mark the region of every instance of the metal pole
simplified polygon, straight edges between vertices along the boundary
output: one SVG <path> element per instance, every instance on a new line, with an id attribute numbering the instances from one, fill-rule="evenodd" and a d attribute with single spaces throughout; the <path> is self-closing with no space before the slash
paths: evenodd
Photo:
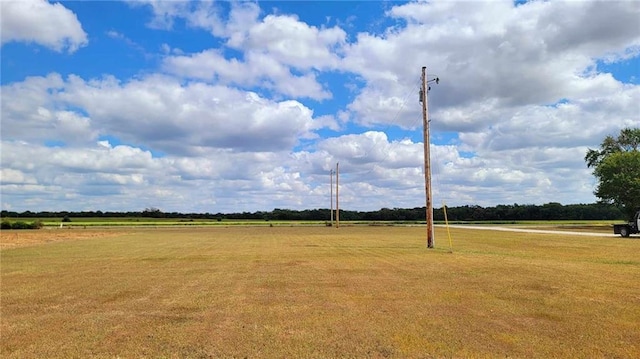
<path id="1" fill-rule="evenodd" d="M 430 137 L 429 128 L 428 105 L 428 99 L 427 95 L 428 93 L 426 67 L 422 67 L 422 97 L 423 123 L 424 160 L 425 189 L 426 199 L 426 211 L 427 233 L 427 248 L 434 248 L 433 219 L 433 210 L 431 186 L 431 175 L 430 152 Z"/>

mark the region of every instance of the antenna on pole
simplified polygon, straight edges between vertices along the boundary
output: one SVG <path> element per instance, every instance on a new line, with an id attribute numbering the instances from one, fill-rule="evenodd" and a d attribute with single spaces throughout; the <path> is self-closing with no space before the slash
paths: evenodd
<path id="1" fill-rule="evenodd" d="M 429 126 L 430 124 L 428 112 L 428 100 L 427 95 L 430 88 L 427 87 L 427 83 L 433 81 L 439 84 L 439 78 L 436 77 L 435 80 L 427 81 L 426 67 L 422 66 L 422 86 L 420 92 L 420 100 L 422 104 L 423 118 L 423 131 L 424 153 L 424 165 L 425 185 L 426 207 L 427 237 L 427 248 L 434 248 L 433 217 L 433 206 L 431 184 L 430 142 L 430 131 Z"/>

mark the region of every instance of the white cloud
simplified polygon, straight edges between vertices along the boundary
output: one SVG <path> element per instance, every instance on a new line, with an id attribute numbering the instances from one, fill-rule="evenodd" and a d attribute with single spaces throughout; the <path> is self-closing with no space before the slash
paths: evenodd
<path id="1" fill-rule="evenodd" d="M 31 77 L 22 82 L 3 86 L 1 106 L 2 118 L 2 138 L 6 140 L 43 141 L 60 142 L 70 145 L 75 145 L 92 143 L 98 135 L 89 118 L 78 113 L 65 110 L 56 100 L 56 93 L 64 88 L 64 82 L 58 74 L 51 74 L 46 77 Z"/>
<path id="2" fill-rule="evenodd" d="M 318 100 L 328 99 L 332 95 L 317 82 L 315 70 L 336 69 L 340 61 L 340 57 L 336 52 L 345 44 L 346 33 L 338 27 L 328 28 L 317 28 L 300 21 L 293 16 L 279 15 L 269 15 L 260 21 L 257 20 L 258 12 L 255 4 L 248 3 L 243 5 L 233 5 L 228 22 L 221 22 L 213 5 L 206 5 L 207 9 L 199 8 L 192 13 L 181 15 L 189 19 L 191 25 L 210 29 L 214 35 L 225 38 L 229 47 L 243 52 L 243 58 L 226 58 L 223 51 L 219 49 L 209 49 L 195 54 L 180 56 L 170 56 L 164 59 L 163 67 L 168 72 L 180 76 L 248 87 L 263 87 L 294 98 L 307 97 Z M 292 74 L 293 70 L 301 75 Z"/>
<path id="3" fill-rule="evenodd" d="M 122 33 L 114 30 L 110 30 L 106 32 L 107 36 L 113 39 L 124 42 L 126 45 L 139 52 L 146 55 L 146 51 L 143 46 L 142 46 L 128 37 Z"/>
<path id="4" fill-rule="evenodd" d="M 252 92 L 246 92 L 225 87 L 194 82 L 183 85 L 177 79 L 161 76 L 154 76 L 122 83 L 112 77 L 87 81 L 72 74 L 66 82 L 54 73 L 45 77 L 32 77 L 22 82 L 4 86 L 2 104 L 3 140 L 22 140 L 39 143 L 55 140 L 64 142 L 68 145 L 92 143 L 100 136 L 111 135 L 129 143 L 144 144 L 155 151 L 193 155 L 205 153 L 212 148 L 226 148 L 238 151 L 289 151 L 300 139 L 316 137 L 312 132 L 322 126 L 321 122 L 316 123 L 309 108 L 294 100 L 275 101 L 264 98 Z"/>
<path id="5" fill-rule="evenodd" d="M 226 150 L 213 150 L 207 157 L 191 158 L 172 156 L 157 158 L 152 156 L 150 152 L 129 146 L 112 146 L 103 141 L 90 148 L 53 148 L 32 144 L 12 142 L 2 142 L 3 167 L 1 187 L 4 198 L 39 196 L 37 201 L 11 206 L 19 211 L 23 206 L 36 205 L 41 208 L 61 210 L 70 206 L 69 198 L 82 198 L 81 202 L 75 204 L 75 208 L 90 210 L 121 210 L 125 208 L 141 209 L 152 206 L 165 210 L 189 212 L 194 211 L 206 212 L 243 210 L 250 211 L 271 209 L 274 204 L 283 207 L 304 207 L 308 202 L 307 196 L 315 186 L 308 183 L 295 168 L 286 168 L 279 164 L 290 164 L 287 154 L 245 152 L 239 153 Z"/>
<path id="6" fill-rule="evenodd" d="M 21 171 L 9 168 L 0 169 L 0 183 L 5 184 L 35 184 L 36 182 L 35 178 L 31 176 L 26 175 Z"/>
<path id="7" fill-rule="evenodd" d="M 349 45 L 345 51 L 344 66 L 365 79 L 365 87 L 349 106 L 350 118 L 362 125 L 398 125 L 408 129 L 422 123 L 416 95 L 421 66 L 427 65 L 430 74 L 438 75 L 442 81 L 429 92 L 432 135 L 444 131 L 456 133 L 454 144 L 458 151 L 470 152 L 472 158 L 459 157 L 444 162 L 434 161 L 435 203 L 445 198 L 451 204 L 540 203 L 547 200 L 568 203 L 593 202 L 593 178 L 583 162 L 587 147 L 595 148 L 606 135 L 617 133 L 622 127 L 640 125 L 640 87 L 622 83 L 608 74 L 594 72 L 597 59 L 623 58 L 636 50 L 640 34 L 637 30 L 638 4 L 631 2 L 617 2 L 608 10 L 603 2 L 595 5 L 578 2 L 534 2 L 516 7 L 509 2 L 445 2 L 413 3 L 394 7 L 389 14 L 408 20 L 408 26 L 379 35 L 360 33 L 357 42 Z M 613 18 L 621 20 L 609 26 L 602 21 Z M 571 25 L 551 18 L 571 19 Z M 492 20 L 486 21 L 489 12 Z"/>
<path id="8" fill-rule="evenodd" d="M 388 167 L 393 168 L 400 168 L 410 166 L 421 166 L 422 162 L 420 159 L 424 147 L 406 140 L 389 143 L 386 135 L 381 132 L 370 131 L 362 134 L 354 134 L 331 138 L 322 141 L 317 145 L 318 149 L 330 152 L 337 158 L 345 158 L 351 165 L 383 163 Z"/>
<path id="9" fill-rule="evenodd" d="M 66 51 L 73 53 L 79 48 L 87 45 L 88 39 L 76 15 L 71 11 L 59 3 L 52 4 L 44 0 L 22 0 L 20 1 L 4 1 L 0 2 L 2 20 L 1 25 L 1 34 L 2 44 L 13 41 L 26 42 L 34 42 L 59 52 Z"/>
<path id="10" fill-rule="evenodd" d="M 57 169 L 63 172 L 82 172 L 86 171 L 130 174 L 141 168 L 152 168 L 157 165 L 149 152 L 127 146 L 119 146 L 107 148 L 100 146 L 77 148 L 51 147 L 23 142 L 21 143 L 4 141 L 3 146 L 3 163 L 14 169 L 31 172 L 45 170 Z"/>
<path id="11" fill-rule="evenodd" d="M 300 69 L 310 69 L 335 68 L 340 60 L 334 51 L 342 46 L 346 39 L 346 33 L 338 27 L 319 29 L 300 21 L 296 17 L 268 15 L 262 21 L 251 28 L 242 40 L 237 39 L 231 44 L 233 47 L 249 51 L 267 54 L 280 63 Z"/>
<path id="12" fill-rule="evenodd" d="M 260 8 L 256 3 L 248 2 L 234 2 L 229 4 L 231 8 L 228 16 L 228 20 L 223 20 L 220 14 L 219 5 L 214 2 L 201 2 L 191 11 L 185 12 L 179 15 L 185 18 L 188 24 L 193 27 L 206 29 L 211 32 L 214 36 L 227 38 L 237 36 L 243 33 L 249 27 L 256 23 L 260 12 Z"/>
<path id="13" fill-rule="evenodd" d="M 153 17 L 147 24 L 149 27 L 157 29 L 163 29 L 167 30 L 172 29 L 175 18 L 181 14 L 189 11 L 189 3 L 185 1 L 147 0 L 128 0 L 127 2 L 132 6 L 141 6 L 148 5 L 152 8 Z"/>
<path id="14" fill-rule="evenodd" d="M 360 33 L 357 42 L 346 47 L 344 64 L 347 69 L 361 75 L 368 83 L 351 108 L 359 122 L 370 123 L 370 113 L 390 113 L 390 104 L 380 100 L 387 98 L 403 98 L 416 84 L 421 66 L 426 66 L 430 74 L 438 75 L 442 81 L 431 94 L 435 108 L 451 111 L 462 108 L 493 103 L 485 112 L 488 117 L 499 118 L 490 112 L 501 112 L 508 108 L 543 103 L 550 104 L 564 98 L 579 98 L 587 91 L 596 91 L 602 79 L 596 76 L 585 76 L 585 72 L 593 67 L 597 59 L 616 54 L 625 54 L 640 45 L 640 37 L 636 20 L 640 14 L 640 6 L 635 2 L 615 2 L 610 6 L 601 2 L 533 2 L 518 6 L 511 1 L 494 1 L 490 2 L 453 2 L 411 3 L 394 7 L 388 14 L 408 21 L 408 26 L 379 35 Z M 487 13 L 491 13 L 491 20 L 487 21 Z M 560 19 L 571 19 L 568 24 Z M 614 24 L 606 26 L 605 21 Z"/>
<path id="15" fill-rule="evenodd" d="M 218 5 L 214 3 L 201 3 L 194 7 L 173 7 L 169 10 L 158 10 L 165 5 L 158 6 L 154 1 L 150 3 L 156 13 L 171 14 L 169 18 L 183 18 L 191 26 L 208 30 L 216 37 L 226 39 L 226 43 L 229 48 L 242 51 L 242 58 L 227 58 L 221 49 L 209 49 L 194 54 L 179 56 L 168 56 L 163 63 L 165 71 L 180 76 L 246 87 L 260 87 L 275 91 L 283 95 L 296 98 L 307 97 L 317 100 L 331 99 L 331 94 L 317 80 L 315 70 L 336 69 L 340 61 L 340 56 L 336 53 L 346 42 L 346 33 L 338 27 L 328 28 L 317 28 L 300 21 L 295 16 L 283 15 L 268 15 L 259 21 L 260 8 L 254 3 L 232 3 L 228 18 L 224 21 L 219 13 Z"/>
<path id="16" fill-rule="evenodd" d="M 320 100 L 332 97 L 317 81 L 314 74 L 310 73 L 299 76 L 293 75 L 289 69 L 271 57 L 260 54 L 248 54 L 246 62 L 235 59 L 226 59 L 218 50 L 206 50 L 200 53 L 187 56 L 172 56 L 165 58 L 163 66 L 167 72 L 184 77 L 226 84 L 231 84 L 247 88 L 258 87 L 274 90 L 281 94 L 295 98 L 307 97 Z"/>
<path id="17" fill-rule="evenodd" d="M 31 77 L 27 77 L 24 81 L 6 85 L 2 87 L 2 119 L 4 122 L 7 118 L 18 117 L 24 117 L 27 113 L 29 117 L 37 116 L 37 111 L 33 111 L 39 107 L 52 107 L 56 99 L 50 95 L 55 93 L 64 86 L 64 82 L 59 74 L 50 74 L 45 77 L 35 76 Z"/>
<path id="18" fill-rule="evenodd" d="M 530 105 L 514 109 L 505 120 L 495 122 L 488 128 L 479 128 L 471 132 L 461 133 L 460 138 L 462 142 L 477 151 L 484 151 L 529 148 L 561 147 L 574 148 L 580 146 L 596 146 L 606 135 L 618 133 L 621 128 L 638 125 L 640 121 L 640 87 L 623 85 L 615 81 L 609 90 L 593 91 L 594 97 L 583 96 L 573 101 L 560 103 L 554 106 Z M 439 118 L 447 119 L 447 114 L 442 114 Z M 448 125 L 455 126 L 447 120 Z"/>

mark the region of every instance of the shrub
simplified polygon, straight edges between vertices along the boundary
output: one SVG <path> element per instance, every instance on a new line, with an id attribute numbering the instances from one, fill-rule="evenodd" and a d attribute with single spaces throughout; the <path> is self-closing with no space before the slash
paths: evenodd
<path id="1" fill-rule="evenodd" d="M 16 221 L 18 222 L 15 222 L 11 225 L 12 229 L 31 229 L 29 224 L 25 222 L 21 221 Z"/>
<path id="2" fill-rule="evenodd" d="M 39 229 L 43 227 L 44 225 L 42 221 L 38 220 L 31 223 L 23 222 L 24 221 L 19 221 L 11 223 L 11 222 L 4 220 L 6 221 L 2 221 L 1 225 L 1 229 L 5 230 L 14 229 L 12 230 L 31 229 Z"/>

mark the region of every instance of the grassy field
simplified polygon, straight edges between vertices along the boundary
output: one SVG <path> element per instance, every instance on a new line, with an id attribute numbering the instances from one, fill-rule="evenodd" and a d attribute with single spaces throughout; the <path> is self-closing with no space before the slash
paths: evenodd
<path id="1" fill-rule="evenodd" d="M 296 221 L 276 221 L 254 220 L 226 220 L 219 221 L 215 219 L 197 219 L 175 218 L 159 218 L 137 217 L 84 217 L 82 218 L 74 218 L 69 222 L 62 222 L 62 218 L 5 218 L 10 222 L 21 221 L 29 223 L 36 221 L 40 221 L 44 226 L 51 227 L 58 227 L 62 225 L 64 227 L 106 227 L 125 226 L 129 227 L 134 226 L 147 226 L 151 227 L 156 226 L 221 226 L 240 225 L 244 226 L 251 225 L 260 225 L 267 226 L 271 225 L 293 224 L 305 225 L 314 224 L 324 224 L 324 221 Z"/>
<path id="2" fill-rule="evenodd" d="M 85 217 L 71 218 L 71 222 L 62 222 L 62 218 L 49 217 L 35 218 L 18 218 L 6 217 L 2 219 L 10 223 L 18 221 L 29 223 L 36 221 L 47 227 L 88 227 L 143 226 L 148 227 L 171 226 L 274 226 L 324 226 L 330 221 L 320 220 L 301 221 L 293 220 L 236 219 L 223 219 L 219 221 L 214 219 L 162 218 L 138 217 Z M 557 220 L 553 221 L 531 220 L 497 220 L 493 221 L 450 221 L 451 224 L 491 225 L 510 226 L 537 227 L 572 230 L 576 229 L 590 231 L 612 231 L 612 224 L 624 222 L 613 220 Z M 425 221 L 342 221 L 341 224 L 349 226 L 373 225 L 380 226 L 403 225 L 425 225 Z M 444 224 L 444 221 L 436 221 L 435 224 Z"/>
<path id="3" fill-rule="evenodd" d="M 0 356 L 7 358 L 142 358 L 325 358 L 556 357 L 579 358 L 640 358 L 640 239 L 587 237 L 451 229 L 454 253 L 450 253 L 445 228 L 436 229 L 436 249 L 425 250 L 424 227 L 263 227 L 215 226 L 172 228 L 51 229 L 1 232 L 0 270 L 1 274 Z"/>

